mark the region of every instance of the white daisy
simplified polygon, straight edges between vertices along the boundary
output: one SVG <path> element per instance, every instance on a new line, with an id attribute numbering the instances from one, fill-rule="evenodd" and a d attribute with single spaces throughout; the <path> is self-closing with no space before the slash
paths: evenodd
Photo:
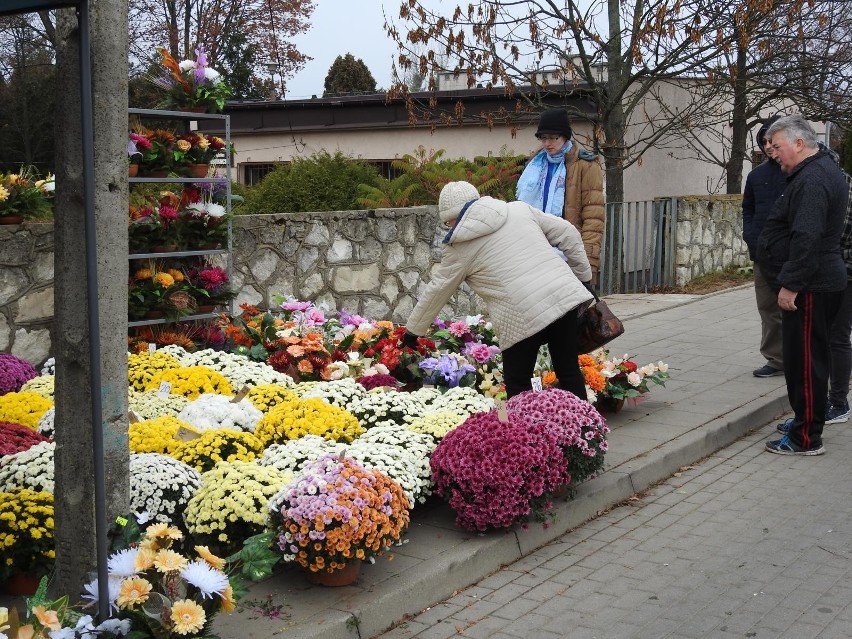
<path id="1" fill-rule="evenodd" d="M 135 560 L 139 550 L 135 548 L 128 548 L 117 552 L 111 555 L 108 560 L 108 570 L 111 577 L 116 577 L 125 578 L 135 576 L 139 573 L 135 567 Z"/>

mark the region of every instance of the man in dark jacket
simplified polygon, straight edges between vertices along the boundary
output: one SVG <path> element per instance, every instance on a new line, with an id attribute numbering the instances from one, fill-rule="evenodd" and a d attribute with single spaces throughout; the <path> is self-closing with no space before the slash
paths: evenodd
<path id="1" fill-rule="evenodd" d="M 750 258 L 755 261 L 757 241 L 765 221 L 775 202 L 786 187 L 786 180 L 778 163 L 774 158 L 775 152 L 765 135 L 767 128 L 782 116 L 778 115 L 772 117 L 761 126 L 756 137 L 757 146 L 766 154 L 766 160 L 752 170 L 747 177 L 743 197 L 742 213 L 743 219 L 743 237 L 748 247 Z M 758 264 L 755 262 L 754 271 L 755 293 L 757 306 L 761 319 L 761 333 L 760 352 L 766 360 L 765 365 L 752 371 L 754 376 L 763 378 L 783 374 L 782 330 L 781 313 L 777 303 L 777 295 L 764 276 Z"/>
<path id="2" fill-rule="evenodd" d="M 785 376 L 789 400 L 796 417 L 783 438 L 766 443 L 768 452 L 790 455 L 819 455 L 825 452 L 822 441 L 831 357 L 829 343 L 831 325 L 839 308 L 847 282 L 845 265 L 839 250 L 848 199 L 848 187 L 840 169 L 828 154 L 820 149 L 816 134 L 804 118 L 798 115 L 783 117 L 770 126 L 766 134 L 786 175 L 787 187 L 768 217 L 758 240 L 757 261 L 763 273 L 777 292 L 778 304 L 782 311 L 782 330 Z"/>

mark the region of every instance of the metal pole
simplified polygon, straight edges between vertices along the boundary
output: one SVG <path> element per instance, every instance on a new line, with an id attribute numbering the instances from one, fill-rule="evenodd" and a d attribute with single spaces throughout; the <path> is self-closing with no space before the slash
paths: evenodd
<path id="1" fill-rule="evenodd" d="M 78 15 L 80 32 L 81 122 L 82 138 L 86 252 L 87 290 L 91 387 L 91 398 L 93 441 L 93 454 L 95 481 L 95 510 L 99 615 L 101 621 L 108 619 L 110 608 L 107 563 L 107 528 L 102 405 L 102 380 L 98 288 L 97 251 L 97 232 L 94 207 L 93 111 L 92 94 L 90 27 L 88 0 L 81 0 Z"/>

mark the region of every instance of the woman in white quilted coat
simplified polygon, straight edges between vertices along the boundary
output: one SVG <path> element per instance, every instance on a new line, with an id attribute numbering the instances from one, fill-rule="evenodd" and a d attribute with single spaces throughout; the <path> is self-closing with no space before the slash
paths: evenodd
<path id="1" fill-rule="evenodd" d="M 547 343 L 560 387 L 586 399 L 585 383 L 578 365 L 577 339 L 577 311 L 581 304 L 592 299 L 589 287 L 592 273 L 580 234 L 570 222 L 542 212 L 522 202 L 506 202 L 486 196 L 480 197 L 475 187 L 467 182 L 451 182 L 441 190 L 438 207 L 440 220 L 450 229 L 445 238 L 441 262 L 432 268 L 430 281 L 407 321 L 406 345 L 414 345 L 417 336 L 425 334 L 432 322 L 462 282 L 466 282 L 488 304 L 488 313 L 502 351 L 504 379 L 509 398 L 530 388 L 537 354 L 541 345 Z M 550 246 L 556 247 L 565 255 L 565 262 Z"/>

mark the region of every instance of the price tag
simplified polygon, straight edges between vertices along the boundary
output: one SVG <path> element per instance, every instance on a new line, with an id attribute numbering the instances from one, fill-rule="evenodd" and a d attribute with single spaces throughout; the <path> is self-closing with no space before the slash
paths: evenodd
<path id="1" fill-rule="evenodd" d="M 154 354 L 156 350 L 156 344 L 154 343 L 148 343 L 148 350 L 149 354 Z"/>
<path id="2" fill-rule="evenodd" d="M 496 399 L 495 404 L 497 412 L 498 420 L 502 423 L 508 423 L 508 415 L 507 404 L 506 400 L 500 399 Z"/>
<path id="3" fill-rule="evenodd" d="M 158 391 L 158 397 L 163 398 L 167 397 L 171 392 L 172 385 L 168 382 L 162 381 L 159 386 Z"/>
<path id="4" fill-rule="evenodd" d="M 130 424 L 137 423 L 144 420 L 134 411 L 131 409 L 129 410 L 128 411 L 128 420 Z"/>
<path id="5" fill-rule="evenodd" d="M 533 377 L 531 380 L 532 391 L 536 392 L 540 392 L 543 390 L 542 381 L 540 377 Z"/>
<path id="6" fill-rule="evenodd" d="M 232 398 L 231 403 L 238 403 L 245 398 L 250 391 L 250 387 L 248 385 L 244 385 L 237 394 Z"/>
<path id="7" fill-rule="evenodd" d="M 127 525 L 128 521 L 128 519 L 122 516 L 118 516 L 116 519 L 116 523 L 121 526 L 123 527 Z"/>
<path id="8" fill-rule="evenodd" d="M 182 441 L 187 442 L 199 438 L 201 435 L 189 429 L 184 426 L 180 426 L 175 434 L 176 438 Z"/>

